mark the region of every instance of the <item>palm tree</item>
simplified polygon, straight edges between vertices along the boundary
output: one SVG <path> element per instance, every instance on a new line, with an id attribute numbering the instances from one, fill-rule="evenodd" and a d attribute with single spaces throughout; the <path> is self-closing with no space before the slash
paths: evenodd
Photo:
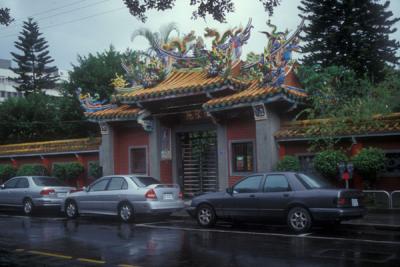
<path id="1" fill-rule="evenodd" d="M 177 24 L 172 22 L 168 24 L 161 27 L 160 28 L 159 32 L 153 32 L 148 28 L 141 28 L 134 31 L 131 36 L 131 41 L 135 41 L 136 37 L 141 36 L 145 37 L 148 41 L 150 46 L 148 50 L 150 50 L 147 52 L 154 52 L 158 49 L 156 48 L 162 47 L 162 45 L 166 43 L 170 40 L 170 36 L 173 31 L 175 31 L 179 37 L 179 31 L 177 25 Z"/>

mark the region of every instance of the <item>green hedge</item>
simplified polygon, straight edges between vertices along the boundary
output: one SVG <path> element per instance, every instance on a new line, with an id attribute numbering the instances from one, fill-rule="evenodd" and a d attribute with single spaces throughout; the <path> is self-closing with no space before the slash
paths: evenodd
<path id="1" fill-rule="evenodd" d="M 64 181 L 66 181 L 78 178 L 84 171 L 84 169 L 83 165 L 77 162 L 71 162 L 69 163 L 54 163 L 52 171 L 52 175 Z"/>
<path id="2" fill-rule="evenodd" d="M 277 164 L 275 169 L 278 171 L 293 171 L 297 172 L 301 170 L 300 162 L 298 158 L 294 156 L 286 155 L 288 156 L 284 156 Z"/>
<path id="3" fill-rule="evenodd" d="M 21 166 L 16 173 L 17 176 L 45 176 L 49 175 L 48 171 L 44 165 L 38 164 L 25 164 Z"/>
<path id="4" fill-rule="evenodd" d="M 377 173 L 385 168 L 386 158 L 384 152 L 380 149 L 371 147 L 369 148 L 364 148 L 356 155 L 352 159 L 353 165 L 354 163 L 355 170 L 359 173 L 365 178 L 372 180 L 376 179 Z"/>
<path id="5" fill-rule="evenodd" d="M 16 175 L 16 170 L 13 165 L 7 164 L 0 164 L 0 181 L 3 182 L 4 182 L 13 177 Z"/>
<path id="6" fill-rule="evenodd" d="M 348 158 L 344 152 L 337 150 L 327 150 L 322 152 L 317 153 L 313 161 L 315 169 L 323 176 L 327 178 L 331 178 L 332 179 L 338 177 L 339 173 L 338 168 L 338 164 L 341 162 L 348 162 Z"/>
<path id="7" fill-rule="evenodd" d="M 100 178 L 102 175 L 102 168 L 99 163 L 98 161 L 94 162 L 90 162 L 89 164 L 88 171 L 88 176 L 95 179 Z"/>

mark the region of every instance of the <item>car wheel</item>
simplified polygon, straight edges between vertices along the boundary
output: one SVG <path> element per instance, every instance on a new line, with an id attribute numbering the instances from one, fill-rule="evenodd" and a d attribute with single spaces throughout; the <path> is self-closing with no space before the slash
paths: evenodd
<path id="1" fill-rule="evenodd" d="M 68 201 L 66 205 L 65 206 L 65 212 L 67 217 L 71 219 L 75 218 L 79 215 L 78 210 L 77 204 L 73 201 Z"/>
<path id="2" fill-rule="evenodd" d="M 312 220 L 310 214 L 307 209 L 306 209 L 302 207 L 295 207 L 291 209 L 290 209 L 288 213 L 287 219 L 287 223 L 289 227 L 293 232 L 298 233 L 302 233 L 306 232 L 311 228 L 312 224 Z"/>
<path id="3" fill-rule="evenodd" d="M 34 205 L 32 201 L 29 199 L 25 199 L 23 203 L 23 210 L 24 214 L 29 216 L 32 215 L 34 209 Z"/>
<path id="4" fill-rule="evenodd" d="M 134 216 L 134 212 L 132 206 L 128 203 L 122 203 L 119 207 L 118 212 L 120 219 L 124 222 L 130 222 L 132 221 Z"/>
<path id="5" fill-rule="evenodd" d="M 200 205 L 197 209 L 196 217 L 199 225 L 203 227 L 211 227 L 215 225 L 216 221 L 216 216 L 214 210 L 210 205 L 204 204 L 202 205 Z"/>

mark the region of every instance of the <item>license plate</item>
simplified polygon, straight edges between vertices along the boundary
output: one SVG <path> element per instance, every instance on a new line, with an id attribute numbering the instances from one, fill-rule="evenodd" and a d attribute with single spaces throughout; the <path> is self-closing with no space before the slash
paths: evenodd
<path id="1" fill-rule="evenodd" d="M 163 193 L 163 199 L 166 200 L 172 200 L 173 199 L 173 195 L 169 193 L 165 193 L 164 195 Z"/>
<path id="2" fill-rule="evenodd" d="M 66 196 L 66 193 L 59 193 L 58 192 L 57 197 L 61 198 Z"/>
<path id="3" fill-rule="evenodd" d="M 353 207 L 356 207 L 360 204 L 358 204 L 358 199 L 351 199 L 351 202 Z"/>

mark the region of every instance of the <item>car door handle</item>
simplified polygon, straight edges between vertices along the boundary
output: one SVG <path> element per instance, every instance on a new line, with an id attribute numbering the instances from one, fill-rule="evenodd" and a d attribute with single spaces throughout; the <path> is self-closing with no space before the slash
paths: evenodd
<path id="1" fill-rule="evenodd" d="M 283 196 L 285 197 L 289 197 L 291 195 L 288 193 L 284 193 Z"/>
<path id="2" fill-rule="evenodd" d="M 255 196 L 256 195 L 253 194 L 249 195 L 249 197 L 254 198 Z"/>

